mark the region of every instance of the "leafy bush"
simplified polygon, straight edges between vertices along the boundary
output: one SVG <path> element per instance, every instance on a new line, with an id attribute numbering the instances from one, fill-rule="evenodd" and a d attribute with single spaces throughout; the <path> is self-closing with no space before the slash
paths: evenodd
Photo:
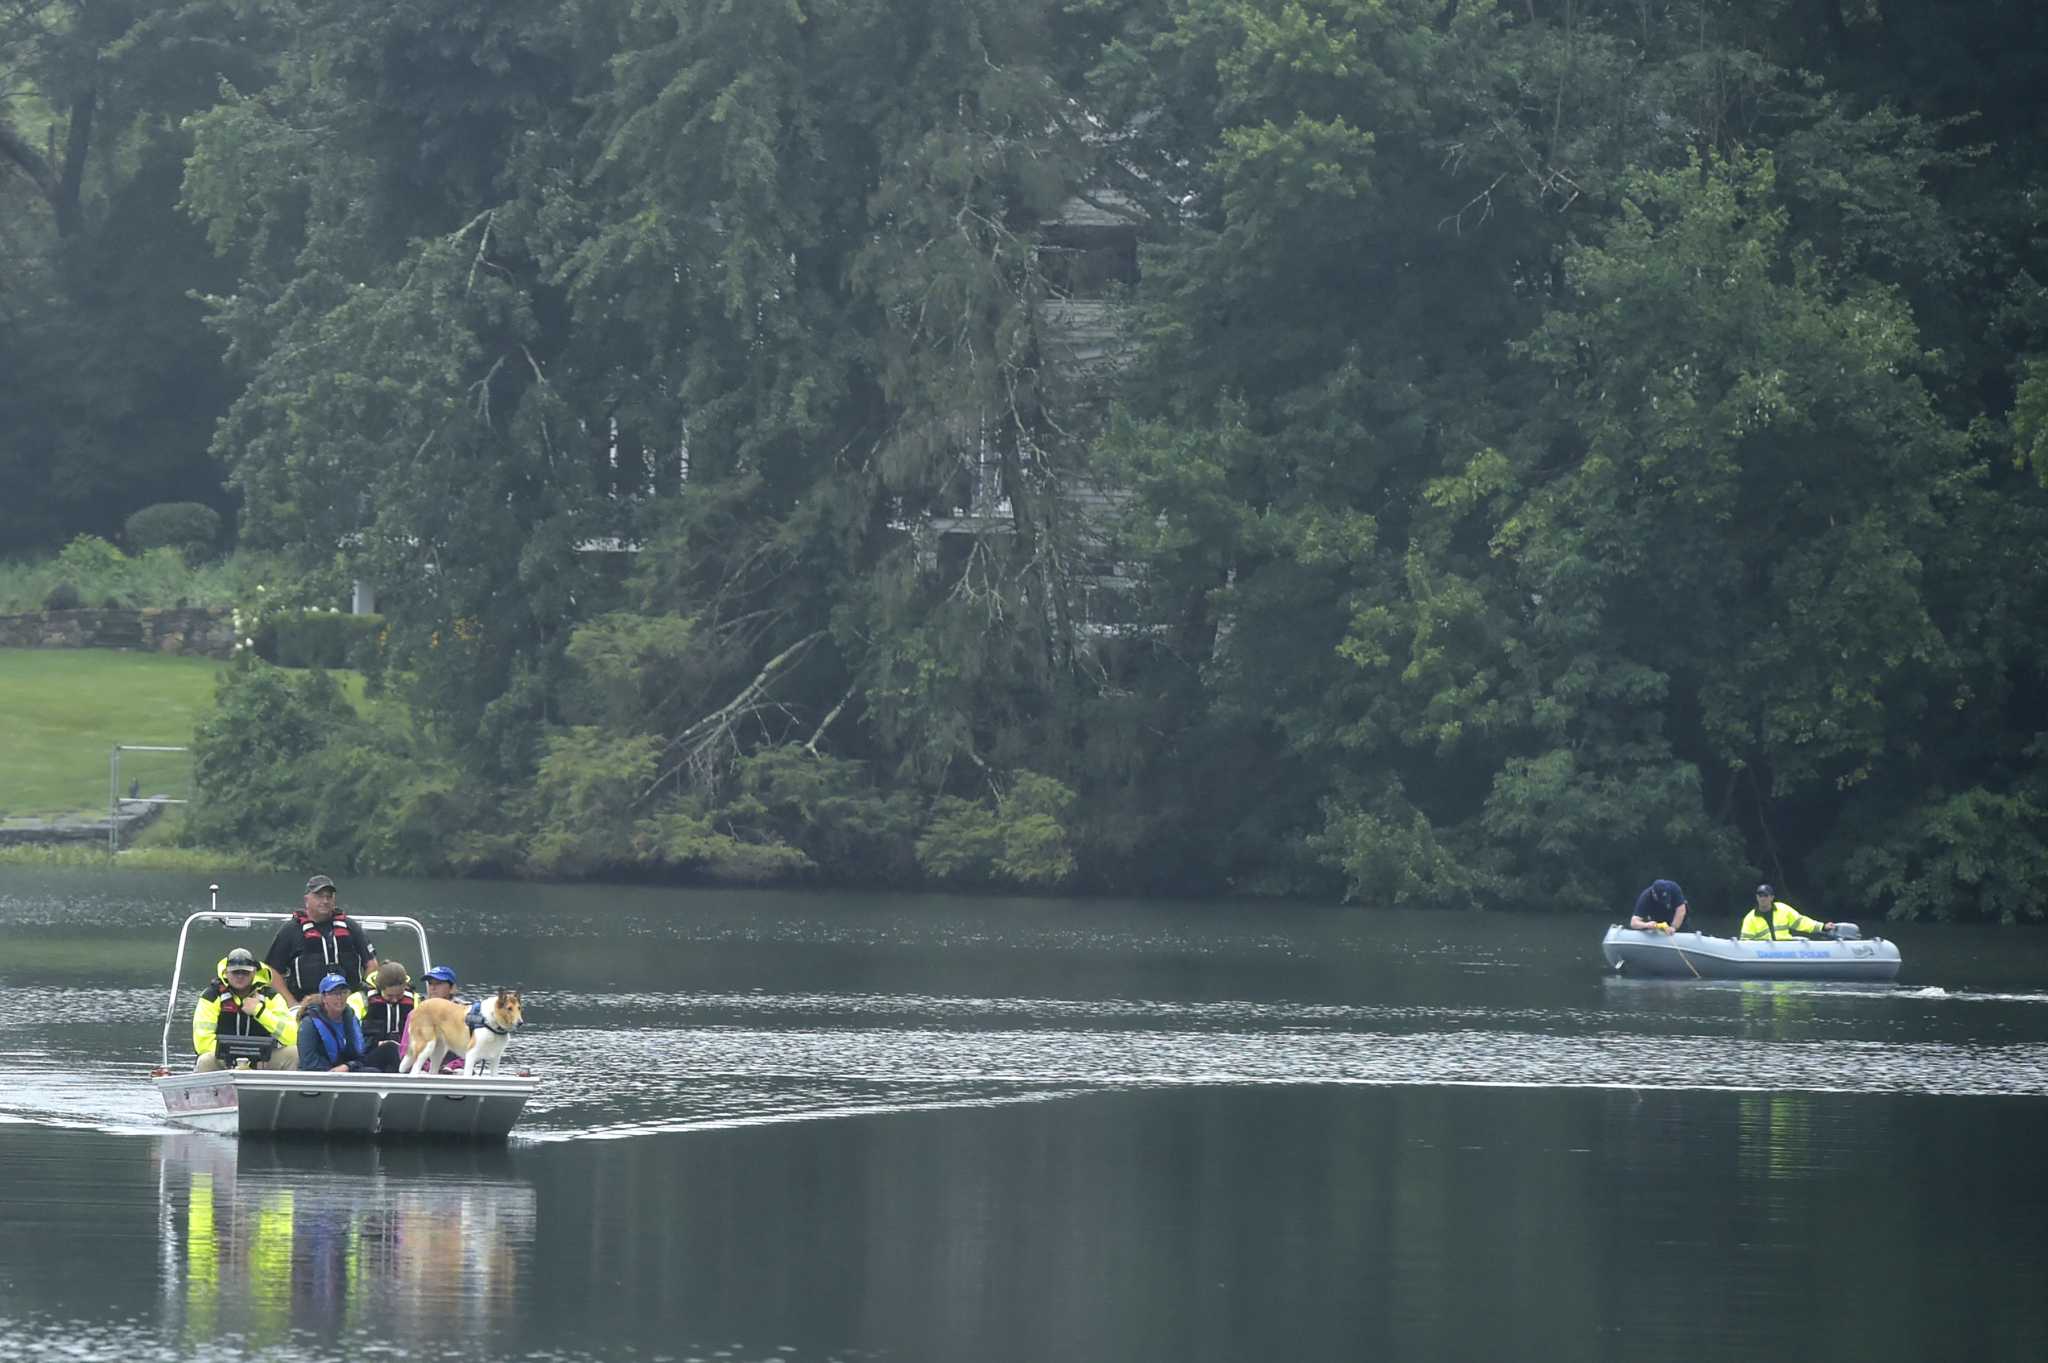
<path id="1" fill-rule="evenodd" d="M 222 524 L 220 515 L 212 508 L 198 502 L 167 502 L 145 507 L 130 515 L 124 523 L 124 536 L 131 550 L 139 554 L 158 548 L 174 549 L 189 563 L 196 563 L 208 557 L 218 541 Z"/>
<path id="2" fill-rule="evenodd" d="M 635 800 L 654 774 L 660 739 L 651 735 L 614 736 L 591 726 L 575 726 L 550 734 L 532 786 L 532 798 L 525 814 L 534 829 L 528 848 L 529 868 L 541 875 L 582 875 L 626 868 L 637 860 L 632 841 Z"/>
<path id="3" fill-rule="evenodd" d="M 58 581 L 49 591 L 42 603 L 43 609 L 52 611 L 73 610 L 80 608 L 84 602 L 77 586 L 67 579 Z"/>
<path id="4" fill-rule="evenodd" d="M 185 836 L 196 844 L 249 850 L 277 863 L 303 863 L 315 850 L 311 830 L 327 792 L 311 782 L 301 766 L 355 720 L 355 713 L 333 679 L 324 673 L 292 674 L 247 659 L 224 672 L 216 694 L 215 711 L 197 726 L 193 742 L 195 803 L 188 813 Z"/>
<path id="5" fill-rule="evenodd" d="M 1849 891 L 1848 904 L 1881 908 L 1888 918 L 2004 922 L 2040 921 L 2045 914 L 2038 888 L 2048 880 L 2048 840 L 2041 835 L 2048 813 L 2048 781 L 2036 778 L 2011 791 L 1995 791 L 1978 786 L 1951 795 L 1935 793 L 1856 845 L 1845 858 L 1838 879 Z M 2037 762 L 2046 744 L 2037 740 L 2027 754 Z"/>
<path id="6" fill-rule="evenodd" d="M 56 563 L 61 573 L 94 594 L 108 586 L 119 582 L 125 575 L 128 560 L 118 547 L 97 536 L 78 535 L 60 551 Z"/>
<path id="7" fill-rule="evenodd" d="M 953 797 L 942 797 L 935 805 L 931 822 L 916 844 L 916 857 L 928 874 L 945 881 L 1002 883 L 1047 888 L 1062 884 L 1072 877 L 1075 867 L 1065 825 L 1075 800 L 1074 792 L 1055 779 L 1028 771 L 1017 774 L 1010 790 L 997 798 L 994 808 Z"/>
<path id="8" fill-rule="evenodd" d="M 292 604 L 336 600 L 347 584 L 334 569 L 302 577 L 270 555 L 246 552 L 196 567 L 189 566 L 177 550 L 160 547 L 132 559 L 100 540 L 88 548 L 69 550 L 66 556 L 0 562 L 0 614 L 75 607 L 49 605 L 49 596 L 65 583 L 76 597 L 76 605 L 113 599 L 129 607 L 232 606 L 276 596 Z"/>
<path id="9" fill-rule="evenodd" d="M 715 812 L 717 822 L 751 843 L 791 846 L 803 853 L 823 875 L 840 882 L 899 884 L 914 882 L 918 869 L 911 851 L 921 815 L 920 802 L 909 791 L 881 791 L 868 779 L 864 764 L 811 753 L 800 745 L 790 744 L 759 750 L 738 762 L 735 796 Z"/>
<path id="10" fill-rule="evenodd" d="M 327 668 L 364 667 L 373 661 L 385 623 L 382 615 L 351 615 L 338 612 L 294 611 L 267 617 L 254 634 L 257 655 L 276 665 L 291 668 Z"/>
<path id="11" fill-rule="evenodd" d="M 273 865 L 302 867 L 315 863 L 353 871 L 419 875 L 503 867 L 505 861 L 476 853 L 501 831 L 482 826 L 507 803 L 495 793 L 464 789 L 452 767 L 431 750 L 401 714 L 380 709 L 359 715 L 327 672 L 287 672 L 246 656 L 222 674 L 214 712 L 199 724 L 194 740 L 195 804 L 189 809 L 183 836 L 188 844 L 220 848 Z"/>

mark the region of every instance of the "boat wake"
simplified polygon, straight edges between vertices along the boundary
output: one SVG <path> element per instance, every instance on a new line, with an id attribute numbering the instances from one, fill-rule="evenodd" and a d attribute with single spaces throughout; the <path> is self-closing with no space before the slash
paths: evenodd
<path id="1" fill-rule="evenodd" d="M 2038 1003 L 2048 997 L 1828 985 L 1633 985 L 1590 992 L 1595 1006 L 1553 1009 L 1252 1002 L 948 997 L 916 994 L 528 995 L 529 1016 L 509 1059 L 542 1080 L 513 1139 L 546 1143 L 1036 1102 L 1143 1089 L 1203 1086 L 1322 1085 L 1771 1090 L 1861 1094 L 2048 1095 L 2048 1043 L 2037 1027 L 1941 1025 L 1941 1040 L 1928 1020 L 1962 1002 Z M 104 1060 L 131 1048 L 136 1025 L 149 1019 L 155 999 L 140 993 L 110 1008 L 101 1033 L 11 1028 L 1 1057 L 0 1122 L 137 1134 L 169 1131 L 145 1065 Z"/>

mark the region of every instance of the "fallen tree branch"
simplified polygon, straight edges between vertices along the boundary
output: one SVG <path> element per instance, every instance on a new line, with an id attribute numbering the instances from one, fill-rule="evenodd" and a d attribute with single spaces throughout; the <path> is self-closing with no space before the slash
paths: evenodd
<path id="1" fill-rule="evenodd" d="M 689 725 L 668 742 L 663 749 L 664 759 L 682 748 L 682 756 L 664 768 L 633 802 L 634 808 L 643 804 L 663 785 L 685 769 L 694 766 L 703 769 L 703 759 L 710 750 L 728 740 L 736 723 L 760 708 L 759 702 L 777 676 L 799 658 L 824 635 L 824 630 L 817 630 L 801 638 L 770 659 L 738 693 L 718 709 Z"/>
<path id="2" fill-rule="evenodd" d="M 856 693 L 857 683 L 850 686 L 841 698 L 822 719 L 804 746 L 806 752 L 815 758 L 820 756 L 817 746 L 824 733 L 839 716 Z"/>

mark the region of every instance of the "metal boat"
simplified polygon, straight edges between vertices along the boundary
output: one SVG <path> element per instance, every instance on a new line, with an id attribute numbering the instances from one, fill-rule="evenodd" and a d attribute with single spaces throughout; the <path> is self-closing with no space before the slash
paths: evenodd
<path id="1" fill-rule="evenodd" d="M 239 930 L 262 927 L 270 931 L 294 917 L 291 913 L 220 911 L 216 884 L 210 909 L 188 917 L 180 931 L 161 1046 L 161 1065 L 151 1074 L 171 1122 L 201 1130 L 242 1135 L 312 1135 L 355 1138 L 421 1136 L 492 1142 L 506 1138 L 538 1084 L 527 1072 L 434 1074 L 333 1073 L 235 1068 L 202 1073 L 173 1071 L 169 1038 L 179 1018 L 182 968 L 194 926 Z M 350 916 L 368 933 L 410 930 L 417 939 L 421 974 L 432 966 L 425 927 L 414 918 L 400 916 Z"/>
<path id="2" fill-rule="evenodd" d="M 1835 939 L 1782 938 L 1773 940 L 1731 939 L 1690 932 L 1639 931 L 1620 925 L 1610 926 L 1603 940 L 1603 954 L 1611 969 L 1630 976 L 1689 979 L 1889 981 L 1895 979 L 1903 963 L 1897 944 L 1878 937 L 1862 938 L 1853 924 L 1838 924 Z"/>

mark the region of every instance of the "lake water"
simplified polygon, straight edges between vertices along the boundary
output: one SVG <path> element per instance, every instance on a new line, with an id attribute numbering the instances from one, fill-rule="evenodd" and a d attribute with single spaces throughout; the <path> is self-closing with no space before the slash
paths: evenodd
<path id="1" fill-rule="evenodd" d="M 420 916 L 466 987 L 520 986 L 529 1014 L 510 1057 L 543 1080 L 517 1135 L 501 1148 L 320 1146 L 177 1134 L 152 1090 L 177 927 L 206 889 L 164 878 L 0 870 L 0 1356 L 145 1360 L 195 1357 L 814 1360 L 1721 1359 L 2048 1359 L 2048 933 L 1908 926 L 1897 987 L 1629 982 L 1604 973 L 1597 944 L 1604 923 L 1228 905 L 598 889 L 464 883 L 344 882 L 348 909 Z M 297 879 L 257 878 L 223 887 L 222 908 L 290 908 Z M 188 1066 L 190 987 L 170 1017 L 173 1063 Z M 237 940 L 214 932 L 187 953 L 199 974 Z M 419 972 L 415 952 L 394 932 L 383 945 Z"/>

